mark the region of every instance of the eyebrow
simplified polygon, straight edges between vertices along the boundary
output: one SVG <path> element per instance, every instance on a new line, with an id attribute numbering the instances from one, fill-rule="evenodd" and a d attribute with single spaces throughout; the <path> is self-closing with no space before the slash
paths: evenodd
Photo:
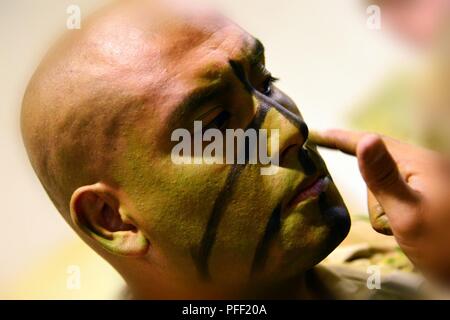
<path id="1" fill-rule="evenodd" d="M 261 62 L 261 60 L 265 53 L 265 48 L 261 41 L 258 39 L 253 37 L 254 41 L 252 45 L 252 48 L 250 52 L 249 58 L 250 62 L 251 65 L 255 65 Z"/>
<path id="2" fill-rule="evenodd" d="M 211 82 L 214 82 L 208 86 L 204 86 L 193 91 L 177 109 L 176 113 L 177 117 L 181 117 L 187 113 L 193 113 L 197 109 L 202 107 L 205 103 L 209 102 L 214 99 L 219 99 L 221 95 L 225 90 L 228 85 L 221 76 L 220 76 Z M 261 62 L 261 58 L 264 56 L 265 50 L 264 46 L 260 40 L 256 38 L 252 38 L 253 42 L 250 46 L 251 48 L 247 57 L 246 58 L 249 62 L 251 66 L 256 65 Z"/>
<path id="3" fill-rule="evenodd" d="M 212 84 L 198 88 L 191 92 L 187 98 L 177 107 L 176 112 L 176 116 L 172 117 L 172 121 L 181 118 L 185 115 L 194 113 L 198 109 L 199 109 L 207 103 L 215 99 L 220 99 L 221 95 L 225 90 L 227 84 L 220 79 L 216 79 L 218 80 L 214 80 Z"/>

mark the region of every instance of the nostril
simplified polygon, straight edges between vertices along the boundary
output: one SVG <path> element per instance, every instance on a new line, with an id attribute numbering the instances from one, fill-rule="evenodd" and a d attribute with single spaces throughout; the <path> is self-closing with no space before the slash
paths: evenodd
<path id="1" fill-rule="evenodd" d="M 305 122 L 302 121 L 300 126 L 300 130 L 304 143 L 303 141 L 302 147 L 305 144 L 308 139 L 309 135 L 309 129 Z"/>
<path id="2" fill-rule="evenodd" d="M 302 147 L 299 152 L 298 158 L 302 167 L 303 168 L 306 175 L 313 175 L 317 170 L 317 168 L 309 153 L 308 149 Z"/>

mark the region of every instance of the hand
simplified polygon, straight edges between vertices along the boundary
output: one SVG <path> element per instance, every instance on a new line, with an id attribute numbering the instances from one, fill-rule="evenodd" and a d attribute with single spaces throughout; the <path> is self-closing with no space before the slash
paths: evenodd
<path id="1" fill-rule="evenodd" d="M 440 154 L 401 142 L 388 137 L 365 133 L 340 130 L 330 130 L 323 132 L 311 132 L 310 137 L 311 141 L 321 146 L 340 150 L 346 153 L 357 157 L 360 171 L 368 187 L 368 207 L 371 224 L 376 231 L 385 234 L 394 235 L 399 245 L 412 262 L 423 272 L 433 278 L 445 281 L 450 284 L 450 165 L 448 160 Z"/>

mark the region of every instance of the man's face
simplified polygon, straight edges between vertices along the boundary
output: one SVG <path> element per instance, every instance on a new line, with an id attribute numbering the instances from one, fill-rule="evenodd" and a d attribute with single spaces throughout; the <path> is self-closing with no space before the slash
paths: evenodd
<path id="1" fill-rule="evenodd" d="M 162 274 L 170 274 L 174 281 L 195 282 L 199 280 L 233 286 L 253 281 L 266 282 L 285 280 L 311 268 L 329 254 L 345 237 L 349 228 L 349 219 L 344 203 L 329 176 L 324 163 L 314 146 L 307 141 L 307 129 L 297 108 L 291 99 L 273 85 L 273 78 L 265 67 L 263 44 L 226 19 L 209 17 L 185 21 L 169 28 L 152 38 L 151 52 L 157 52 L 157 59 L 154 55 L 148 59 L 158 61 L 152 68 L 151 83 L 157 83 L 156 92 L 146 97 L 144 105 L 139 106 L 149 112 L 137 119 L 133 129 L 123 133 L 126 147 L 114 174 L 136 209 L 135 222 L 145 233 L 151 245 L 149 258 Z M 270 150 L 280 154 L 279 170 L 273 175 L 261 175 L 259 164 L 234 165 L 230 164 L 176 164 L 172 162 L 171 151 L 176 142 L 171 141 L 171 133 L 181 127 L 193 132 L 194 121 L 202 121 L 204 127 L 221 129 L 279 129 L 279 150 Z M 141 79 L 147 79 L 143 70 Z"/>

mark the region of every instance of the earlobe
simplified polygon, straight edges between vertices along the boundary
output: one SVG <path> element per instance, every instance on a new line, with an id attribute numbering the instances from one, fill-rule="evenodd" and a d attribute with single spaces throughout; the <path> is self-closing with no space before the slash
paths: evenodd
<path id="1" fill-rule="evenodd" d="M 103 183 L 97 183 L 92 185 L 80 187 L 72 194 L 70 205 L 70 212 L 73 223 L 84 233 L 93 239 L 105 249 L 110 252 L 118 255 L 127 256 L 142 256 L 146 254 L 149 247 L 149 243 L 144 234 L 130 219 L 127 213 L 127 210 L 122 200 L 116 191 Z"/>

